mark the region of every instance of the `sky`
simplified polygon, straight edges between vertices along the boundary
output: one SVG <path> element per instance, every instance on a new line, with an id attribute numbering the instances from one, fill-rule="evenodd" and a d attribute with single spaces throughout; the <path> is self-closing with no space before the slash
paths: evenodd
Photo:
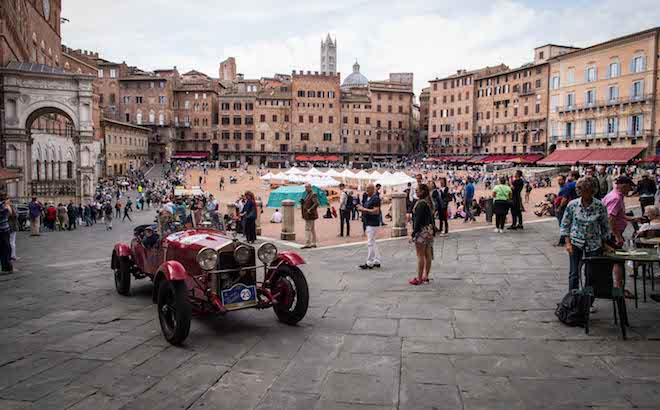
<path id="1" fill-rule="evenodd" d="M 248 0 L 238 1 L 216 0 L 63 0 L 62 16 L 70 21 L 62 25 L 63 44 L 73 48 L 96 51 L 107 60 L 126 63 L 147 70 L 176 66 L 180 73 L 195 69 L 217 78 L 219 63 L 229 57 L 236 57 L 238 71 L 250 79 L 297 70 L 320 70 L 320 42 L 329 33 L 338 42 L 338 71 L 342 73 L 342 81 L 352 70 L 352 65 L 358 59 L 363 74 L 370 80 L 386 80 L 391 72 L 413 72 L 415 95 L 434 78 L 447 76 L 462 68 L 471 69 L 504 63 L 513 68 L 533 60 L 533 48 L 548 43 L 583 47 L 660 25 L 660 9 L 656 0 L 539 0 L 535 1 L 509 0 L 464 0 L 460 2 L 445 0 Z"/>

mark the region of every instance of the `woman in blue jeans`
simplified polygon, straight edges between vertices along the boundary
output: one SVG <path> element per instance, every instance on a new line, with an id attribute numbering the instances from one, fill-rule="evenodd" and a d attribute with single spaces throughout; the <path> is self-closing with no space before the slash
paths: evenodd
<path id="1" fill-rule="evenodd" d="M 601 255 L 604 249 L 611 249 L 606 243 L 610 230 L 608 219 L 607 209 L 603 203 L 594 197 L 592 185 L 586 179 L 581 179 L 576 183 L 577 198 L 569 202 L 564 211 L 561 227 L 561 235 L 565 236 L 566 242 L 566 248 L 569 255 L 570 266 L 569 277 L 569 290 L 579 289 L 579 265 L 583 258 Z"/>

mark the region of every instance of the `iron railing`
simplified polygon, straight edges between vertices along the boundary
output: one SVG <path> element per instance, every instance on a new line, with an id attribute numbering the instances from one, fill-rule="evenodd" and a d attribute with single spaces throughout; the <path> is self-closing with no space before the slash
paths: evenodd
<path id="1" fill-rule="evenodd" d="M 587 109 L 591 109 L 621 105 L 646 102 L 654 99 L 654 94 L 645 94 L 647 95 L 636 96 L 625 98 L 604 99 L 596 100 L 592 103 L 575 104 L 571 105 L 558 106 L 553 109 L 554 112 L 562 113 L 565 112 L 570 112 Z"/>

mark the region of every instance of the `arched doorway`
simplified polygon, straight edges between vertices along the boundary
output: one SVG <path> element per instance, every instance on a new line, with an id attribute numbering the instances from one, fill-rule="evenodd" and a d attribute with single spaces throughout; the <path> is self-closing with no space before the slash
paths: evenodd
<path id="1" fill-rule="evenodd" d="M 25 198 L 36 194 L 42 200 L 74 200 L 81 203 L 85 193 L 83 187 L 84 175 L 90 183 L 96 179 L 96 165 L 100 151 L 100 143 L 93 138 L 92 95 L 92 82 L 95 76 L 69 73 L 57 68 L 47 67 L 43 70 L 34 70 L 28 65 L 12 63 L 0 70 L 6 84 L 13 84 L 10 89 L 5 88 L 2 96 L 5 109 L 3 113 L 5 126 L 1 135 L 3 144 L 11 147 L 11 160 L 6 162 L 7 167 L 18 174 L 19 180 L 6 188 L 13 196 Z M 71 172 L 64 172 L 64 161 L 71 161 Z M 69 153 L 63 158 L 62 152 Z"/>

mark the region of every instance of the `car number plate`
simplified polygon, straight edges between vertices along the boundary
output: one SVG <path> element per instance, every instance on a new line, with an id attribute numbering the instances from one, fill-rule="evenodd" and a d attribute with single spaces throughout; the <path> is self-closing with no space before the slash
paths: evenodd
<path id="1" fill-rule="evenodd" d="M 247 286 L 241 283 L 237 283 L 229 289 L 223 290 L 221 293 L 221 298 L 223 306 L 228 310 L 234 310 L 254 306 L 257 304 L 256 295 L 256 285 Z"/>

